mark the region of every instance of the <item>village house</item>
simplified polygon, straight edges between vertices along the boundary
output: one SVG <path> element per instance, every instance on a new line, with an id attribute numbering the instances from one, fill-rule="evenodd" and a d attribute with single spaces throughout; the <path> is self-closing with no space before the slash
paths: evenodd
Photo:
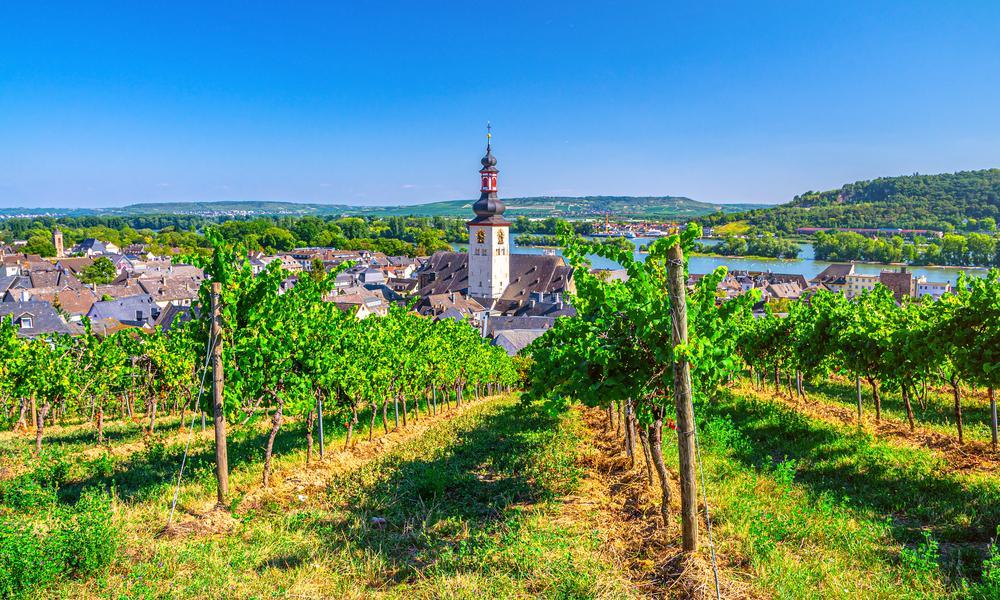
<path id="1" fill-rule="evenodd" d="M 148 278 L 143 277 L 138 279 L 138 284 L 142 291 L 152 297 L 155 303 L 162 309 L 170 305 L 181 306 L 189 306 L 197 300 L 201 281 L 196 279 L 172 277 Z"/>
<path id="2" fill-rule="evenodd" d="M 784 283 L 769 283 L 763 289 L 762 298 L 767 301 L 776 300 L 787 300 L 792 301 L 797 300 L 801 297 L 804 290 L 798 283 L 792 282 Z"/>
<path id="3" fill-rule="evenodd" d="M 153 326 L 160 329 L 164 333 L 169 333 L 171 329 L 177 325 L 190 321 L 199 317 L 200 312 L 197 306 L 168 304 L 160 313 L 154 322 Z"/>
<path id="4" fill-rule="evenodd" d="M 947 282 L 934 282 L 928 281 L 922 277 L 915 282 L 915 295 L 918 299 L 928 296 L 935 300 L 940 299 L 944 294 L 951 293 L 952 289 L 951 284 Z"/>
<path id="5" fill-rule="evenodd" d="M 92 285 L 91 288 L 99 300 L 118 299 L 130 296 L 133 296 L 145 293 L 145 292 L 136 279 L 127 279 L 127 280 L 111 284 L 97 285 Z"/>
<path id="6" fill-rule="evenodd" d="M 847 284 L 847 275 L 854 275 L 854 264 L 833 264 L 828 266 L 822 271 L 810 280 L 810 284 L 835 292 L 842 292 Z"/>
<path id="7" fill-rule="evenodd" d="M 0 259 L 0 276 L 7 277 L 19 275 L 27 275 L 33 270 L 43 270 L 51 268 L 51 264 L 38 255 L 18 254 L 4 254 Z"/>
<path id="8" fill-rule="evenodd" d="M 118 254 L 120 250 L 115 244 L 98 240 L 95 238 L 87 238 L 71 248 L 70 254 L 87 256 L 88 257 L 99 256 L 111 254 Z"/>
<path id="9" fill-rule="evenodd" d="M 327 299 L 334 303 L 337 308 L 344 312 L 352 315 L 358 319 L 363 319 L 372 316 L 384 316 L 388 314 L 388 303 L 382 298 L 376 294 L 356 292 L 347 294 L 339 294 Z"/>
<path id="10" fill-rule="evenodd" d="M 50 303 L 41 301 L 0 302 L 0 319 L 10 321 L 17 330 L 17 335 L 30 338 L 42 335 L 53 334 L 69 334 L 74 332 Z"/>
<path id="11" fill-rule="evenodd" d="M 899 271 L 889 271 L 885 270 L 881 271 L 878 279 L 880 283 L 891 290 L 896 298 L 897 302 L 901 302 L 904 297 L 915 297 L 915 286 L 916 282 L 911 273 L 907 272 L 906 267 L 902 267 Z"/>
<path id="12" fill-rule="evenodd" d="M 545 333 L 546 329 L 518 329 L 514 330 L 501 330 L 492 339 L 491 343 L 496 346 L 503 348 L 509 356 L 514 356 L 522 351 L 536 339 Z"/>
<path id="13" fill-rule="evenodd" d="M 403 297 L 407 297 L 413 294 L 418 290 L 419 284 L 419 280 L 412 278 L 401 278 L 391 277 L 387 280 L 386 285 L 395 292 Z"/>
<path id="14" fill-rule="evenodd" d="M 58 269 L 66 271 L 78 277 L 84 270 L 92 265 L 94 261 L 93 257 L 64 257 L 62 258 L 58 258 L 54 264 L 54 266 Z"/>
<path id="15" fill-rule="evenodd" d="M 449 292 L 427 296 L 425 305 L 419 310 L 420 314 L 437 317 L 458 317 L 475 323 L 480 321 L 487 312 L 484 306 L 474 299 L 457 292 Z"/>
<path id="16" fill-rule="evenodd" d="M 845 276 L 845 284 L 842 291 L 847 298 L 854 298 L 861 295 L 863 292 L 873 290 L 879 282 L 879 276 L 855 273 Z"/>
<path id="17" fill-rule="evenodd" d="M 517 330 L 539 330 L 544 331 L 549 329 L 555 325 L 556 317 L 529 316 L 525 317 L 495 316 L 486 318 L 483 331 L 484 337 L 493 338 L 502 331 Z"/>
<path id="18" fill-rule="evenodd" d="M 162 311 L 149 294 L 140 294 L 138 295 L 125 297 L 113 300 L 95 302 L 87 316 L 91 319 L 113 319 L 127 325 L 147 328 L 151 328 Z"/>
<path id="19" fill-rule="evenodd" d="M 50 288 L 30 288 L 14 290 L 8 290 L 2 297 L 2 302 L 19 302 L 36 301 L 49 303 L 59 312 L 63 314 L 69 322 L 78 322 L 88 313 L 94 302 L 99 299 L 91 289 L 85 286 L 60 289 Z"/>

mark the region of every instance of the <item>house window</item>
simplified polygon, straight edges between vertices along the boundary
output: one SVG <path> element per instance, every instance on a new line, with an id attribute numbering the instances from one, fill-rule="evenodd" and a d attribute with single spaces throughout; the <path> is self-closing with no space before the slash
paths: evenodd
<path id="1" fill-rule="evenodd" d="M 139 310 L 141 311 L 136 311 L 136 321 L 142 321 L 143 319 L 143 311 Z"/>
<path id="2" fill-rule="evenodd" d="M 20 329 L 28 329 L 33 327 L 32 317 L 21 317 L 20 322 Z"/>

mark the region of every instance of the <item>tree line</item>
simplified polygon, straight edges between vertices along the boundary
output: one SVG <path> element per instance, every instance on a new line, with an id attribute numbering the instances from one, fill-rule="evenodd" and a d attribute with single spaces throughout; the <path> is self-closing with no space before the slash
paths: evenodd
<path id="1" fill-rule="evenodd" d="M 727 236 L 720 243 L 713 245 L 701 243 L 696 244 L 694 248 L 695 252 L 718 254 L 725 256 L 755 256 L 771 258 L 790 259 L 797 258 L 800 252 L 800 246 L 793 241 L 775 236 L 771 234 L 751 234 L 746 236 Z"/>
<path id="2" fill-rule="evenodd" d="M 983 170 L 931 175 L 916 174 L 907 176 L 882 178 L 848 184 L 839 189 L 821 192 L 810 191 L 797 196 L 789 203 L 770 208 L 737 213 L 716 213 L 698 219 L 702 224 L 713 227 L 733 221 L 744 221 L 770 232 L 792 234 L 798 227 L 826 227 L 927 229 L 948 232 L 956 231 L 993 233 L 1000 218 L 1000 169 Z"/>
<path id="3" fill-rule="evenodd" d="M 451 249 L 451 244 L 468 242 L 467 219 L 444 217 L 389 217 L 283 216 L 246 218 L 187 215 L 144 215 L 140 216 L 102 216 L 13 218 L 0 220 L 0 242 L 28 241 L 19 251 L 51 258 L 57 253 L 52 242 L 52 231 L 57 228 L 63 232 L 66 251 L 84 239 L 93 238 L 112 243 L 121 248 L 131 244 L 144 244 L 155 254 L 168 255 L 178 248 L 182 253 L 198 252 L 208 254 L 212 245 L 203 233 L 212 227 L 228 242 L 241 244 L 254 251 L 287 251 L 297 247 L 331 247 L 344 250 L 364 250 L 381 252 L 390 255 L 420 256 Z M 512 231 L 554 236 L 559 219 L 551 218 L 534 220 L 521 216 L 512 221 Z M 592 222 L 575 222 L 573 226 L 581 235 L 591 233 Z"/>
<path id="4" fill-rule="evenodd" d="M 900 236 L 881 238 L 866 237 L 855 232 L 817 232 L 814 237 L 815 256 L 818 260 L 837 261 L 866 261 L 886 263 L 902 262 L 915 265 L 979 266 L 983 267 L 1000 266 L 1000 237 L 985 233 L 970 233 L 965 235 L 954 233 L 945 234 L 941 239 L 917 237 L 913 242 L 907 242 Z"/>
<path id="5" fill-rule="evenodd" d="M 63 232 L 66 251 L 84 239 L 93 238 L 112 243 L 121 248 L 131 244 L 144 244 L 155 254 L 170 255 L 179 250 L 183 253 L 198 252 L 207 255 L 211 250 L 211 244 L 204 234 L 207 228 L 215 228 L 224 240 L 242 244 L 250 250 L 272 252 L 307 246 L 333 247 L 345 250 L 365 250 L 382 252 L 389 255 L 417 256 L 450 249 L 450 242 L 467 241 L 467 232 L 464 220 L 441 218 L 368 217 L 263 217 L 251 219 L 229 219 L 217 224 L 210 218 L 182 216 L 147 217 L 73 217 L 26 219 L 8 219 L 0 222 L 0 240 L 11 244 L 15 239 L 28 241 L 19 251 L 49 257 L 56 254 L 51 232 L 58 227 Z M 163 225 L 157 230 L 150 225 Z"/>

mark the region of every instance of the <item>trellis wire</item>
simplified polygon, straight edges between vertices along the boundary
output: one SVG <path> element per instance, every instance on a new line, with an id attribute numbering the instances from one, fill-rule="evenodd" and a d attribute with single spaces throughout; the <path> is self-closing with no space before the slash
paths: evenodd
<path id="1" fill-rule="evenodd" d="M 181 464 L 179 470 L 177 482 L 173 496 L 167 526 L 171 525 L 179 495 L 179 491 L 189 449 L 190 443 L 194 429 L 194 421 L 198 412 L 193 410 L 189 429 Z M 207 374 L 208 365 L 215 346 L 218 340 L 218 336 L 210 336 L 206 346 L 206 356 L 200 383 L 199 392 L 195 400 L 200 399 L 204 391 L 205 378 Z"/>

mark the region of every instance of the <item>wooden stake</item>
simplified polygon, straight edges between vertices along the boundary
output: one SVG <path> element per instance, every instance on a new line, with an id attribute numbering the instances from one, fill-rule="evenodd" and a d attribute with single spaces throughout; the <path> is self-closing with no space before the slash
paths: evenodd
<path id="1" fill-rule="evenodd" d="M 998 448 L 998 415 L 997 404 L 994 387 L 988 387 L 988 394 L 990 402 L 991 420 L 992 446 L 994 453 Z"/>
<path id="2" fill-rule="evenodd" d="M 856 395 L 857 403 L 858 425 L 861 426 L 862 412 L 862 400 L 861 383 L 860 376 L 856 376 Z"/>
<path id="3" fill-rule="evenodd" d="M 324 440 L 323 417 L 323 402 L 322 393 L 318 395 L 317 401 L 318 405 L 317 407 L 318 411 L 319 425 L 318 434 L 319 432 L 319 453 L 321 462 L 324 458 Z"/>
<path id="4" fill-rule="evenodd" d="M 696 552 L 698 545 L 698 528 L 694 430 L 695 426 L 689 363 L 685 356 L 675 357 L 673 368 L 679 454 L 679 474 L 681 493 L 681 511 L 683 546 L 685 552 Z M 678 244 L 668 249 L 668 285 L 672 323 L 673 346 L 686 345 L 688 339 L 684 266 L 682 250 Z"/>
<path id="5" fill-rule="evenodd" d="M 211 328 L 213 380 L 213 410 L 216 450 L 217 502 L 223 505 L 228 492 L 228 467 L 227 440 L 223 390 L 224 380 L 223 375 L 221 297 L 221 282 L 212 282 L 211 302 L 212 318 Z"/>

